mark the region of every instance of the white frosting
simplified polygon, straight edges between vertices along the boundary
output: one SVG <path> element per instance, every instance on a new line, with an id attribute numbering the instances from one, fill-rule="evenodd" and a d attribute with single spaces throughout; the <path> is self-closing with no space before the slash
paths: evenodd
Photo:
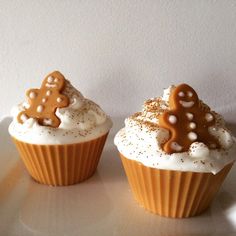
<path id="1" fill-rule="evenodd" d="M 161 169 L 196 172 L 210 172 L 214 174 L 218 173 L 224 166 L 232 162 L 236 159 L 236 140 L 226 128 L 222 117 L 214 112 L 216 119 L 216 127 L 209 127 L 209 132 L 217 138 L 222 147 L 221 149 L 209 149 L 204 143 L 198 142 L 193 142 L 188 151 L 179 153 L 168 154 L 163 151 L 161 147 L 162 143 L 169 139 L 169 131 L 158 126 L 157 110 L 152 108 L 158 107 L 159 110 L 164 109 L 168 109 L 168 100 L 170 92 L 174 87 L 172 86 L 165 90 L 162 98 L 153 98 L 145 102 L 142 112 L 139 112 L 130 117 L 125 120 L 125 127 L 118 132 L 114 141 L 120 153 L 121 153 L 127 158 L 140 162 L 146 166 Z M 177 143 L 173 143 L 173 147 L 177 151 L 181 150 L 182 147 Z M 194 132 L 191 132 L 189 136 L 193 141 L 196 137 Z M 190 120 L 192 120 L 192 114 L 188 114 Z"/>
<path id="2" fill-rule="evenodd" d="M 61 121 L 59 128 L 51 128 L 53 127 L 39 125 L 36 119 L 24 117 L 24 123 L 20 124 L 17 120 L 17 117 L 20 112 L 29 106 L 29 103 L 24 102 L 13 108 L 12 111 L 13 120 L 9 127 L 9 133 L 15 138 L 24 142 L 35 144 L 66 144 L 82 142 L 91 140 L 106 134 L 112 126 L 111 120 L 97 104 L 90 100 L 83 97 L 83 95 L 72 86 L 69 81 L 66 81 L 66 86 L 62 93 L 70 98 L 70 103 L 68 107 L 62 108 L 57 108 L 56 115 Z M 45 119 L 44 122 L 45 125 L 50 125 L 51 120 Z M 39 112 L 42 110 L 39 107 Z"/>

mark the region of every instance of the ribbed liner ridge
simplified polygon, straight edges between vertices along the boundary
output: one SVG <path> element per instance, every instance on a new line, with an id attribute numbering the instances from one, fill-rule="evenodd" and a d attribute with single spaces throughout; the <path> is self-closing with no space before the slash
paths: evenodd
<path id="1" fill-rule="evenodd" d="M 132 191 L 135 199 L 146 209 L 156 214 L 167 217 L 178 218 L 191 217 L 199 214 L 207 209 L 220 187 L 233 164 L 231 163 L 224 167 L 220 172 L 215 175 L 211 173 L 185 172 L 159 169 L 147 167 L 138 162 L 127 158 L 120 154 L 121 159 Z"/>
<path id="2" fill-rule="evenodd" d="M 14 142 L 27 169 L 30 175 L 37 181 L 41 183 L 49 185 L 58 186 L 71 185 L 85 180 L 92 176 L 96 169 L 104 146 L 108 133 L 98 138 L 87 142 L 74 144 L 56 145 L 41 145 L 25 143 L 13 138 Z"/>

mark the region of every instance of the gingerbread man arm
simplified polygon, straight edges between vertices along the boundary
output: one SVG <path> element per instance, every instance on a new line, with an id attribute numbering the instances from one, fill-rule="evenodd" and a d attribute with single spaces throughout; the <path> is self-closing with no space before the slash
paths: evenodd
<path id="1" fill-rule="evenodd" d="M 59 126 L 61 122 L 59 118 L 54 114 L 53 114 L 50 119 L 52 120 L 52 124 L 51 127 L 55 127 L 53 128 L 59 127 Z"/>
<path id="2" fill-rule="evenodd" d="M 215 123 L 215 119 L 214 115 L 210 112 L 209 111 L 205 113 L 204 117 L 204 121 L 206 121 L 208 126 L 213 126 Z"/>
<path id="3" fill-rule="evenodd" d="M 162 127 L 168 129 L 170 133 L 170 137 L 168 141 L 163 144 L 163 148 L 165 152 L 171 154 L 173 151 L 178 152 L 185 151 L 182 143 L 177 137 L 178 135 L 176 129 L 171 125 L 177 124 L 178 120 L 178 116 L 176 115 L 174 111 L 172 112 L 165 112 L 159 117 L 159 121 L 162 125 Z"/>
<path id="4" fill-rule="evenodd" d="M 44 118 L 38 119 L 38 123 L 41 125 L 48 126 L 55 128 L 57 128 L 60 124 L 61 122 L 59 118 L 54 114 L 51 114 L 47 116 L 42 117 Z"/>
<path id="5" fill-rule="evenodd" d="M 24 120 L 25 122 L 28 118 L 27 111 L 25 110 L 23 111 L 22 111 L 18 114 L 17 119 L 18 122 L 22 124 L 24 123 Z"/>
<path id="6" fill-rule="evenodd" d="M 32 104 L 35 99 L 36 101 L 39 91 L 39 89 L 31 89 L 27 91 L 26 94 L 26 95 L 28 99 L 29 105 L 31 105 Z M 18 122 L 22 124 L 23 122 L 29 118 L 28 109 L 25 110 L 20 112 L 17 117 Z"/>
<path id="7" fill-rule="evenodd" d="M 37 98 L 39 93 L 39 89 L 31 89 L 27 91 L 26 94 L 27 97 L 30 104 Z"/>
<path id="8" fill-rule="evenodd" d="M 69 100 L 68 97 L 62 94 L 58 94 L 56 97 L 56 104 L 58 108 L 64 107 L 68 105 L 69 104 Z"/>

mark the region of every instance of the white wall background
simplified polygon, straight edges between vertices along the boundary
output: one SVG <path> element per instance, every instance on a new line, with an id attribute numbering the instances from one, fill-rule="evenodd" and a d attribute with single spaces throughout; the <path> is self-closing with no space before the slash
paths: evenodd
<path id="1" fill-rule="evenodd" d="M 128 1 L 122 0 L 46 0 L 42 1 L 32 0 L 16 1 L 0 0 L 0 93 L 2 97 L 0 101 L 0 117 L 8 115 L 12 106 L 23 100 L 25 91 L 32 87 L 39 87 L 43 78 L 50 72 L 56 69 L 61 71 L 85 96 L 95 100 L 113 117 L 123 117 L 140 109 L 144 99 L 161 95 L 162 89 L 170 85 L 185 82 L 190 83 L 198 92 L 200 97 L 216 110 L 224 114 L 231 123 L 235 118 L 236 110 L 236 1 L 231 0 L 225 1 L 205 1 L 132 0 Z"/>

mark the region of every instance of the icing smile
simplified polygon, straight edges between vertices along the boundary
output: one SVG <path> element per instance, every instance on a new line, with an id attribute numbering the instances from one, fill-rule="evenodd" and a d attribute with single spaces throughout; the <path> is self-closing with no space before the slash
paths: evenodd
<path id="1" fill-rule="evenodd" d="M 181 100 L 179 102 L 183 107 L 188 108 L 192 107 L 194 105 L 194 101 L 190 101 L 188 102 Z"/>
<path id="2" fill-rule="evenodd" d="M 58 86 L 56 84 L 52 84 L 46 83 L 46 87 L 54 88 Z"/>

